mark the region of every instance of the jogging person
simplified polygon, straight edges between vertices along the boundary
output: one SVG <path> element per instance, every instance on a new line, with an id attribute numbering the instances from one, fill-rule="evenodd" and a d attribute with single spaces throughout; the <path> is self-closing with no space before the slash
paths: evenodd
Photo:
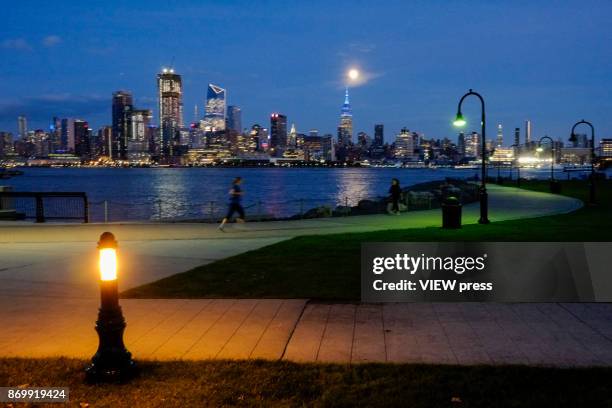
<path id="1" fill-rule="evenodd" d="M 401 196 L 401 189 L 399 180 L 397 178 L 393 178 L 389 191 L 390 196 L 392 205 L 391 212 L 397 215 L 400 215 L 399 203 Z"/>
<path id="2" fill-rule="evenodd" d="M 244 222 L 245 215 L 244 210 L 241 203 L 243 194 L 244 194 L 240 187 L 242 182 L 241 177 L 236 177 L 233 181 L 232 187 L 229 191 L 230 200 L 229 201 L 229 206 L 227 214 L 217 229 L 223 231 L 225 225 L 235 212 L 238 212 L 239 216 L 236 220 L 238 222 Z"/>

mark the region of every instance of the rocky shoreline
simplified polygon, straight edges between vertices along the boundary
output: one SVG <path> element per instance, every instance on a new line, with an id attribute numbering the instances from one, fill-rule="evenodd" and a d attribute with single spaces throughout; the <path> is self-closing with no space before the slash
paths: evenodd
<path id="1" fill-rule="evenodd" d="M 439 208 L 445 199 L 452 197 L 457 198 L 462 205 L 477 201 L 478 197 L 478 185 L 471 181 L 460 179 L 445 178 L 447 179 L 416 184 L 402 189 L 402 195 L 400 201 L 400 212 L 424 210 Z M 372 200 L 360 200 L 356 206 L 338 206 L 334 208 L 327 206 L 321 206 L 310 209 L 301 214 L 294 215 L 288 219 L 305 219 L 361 215 L 380 214 L 388 213 L 390 202 L 389 197 L 380 197 Z"/>

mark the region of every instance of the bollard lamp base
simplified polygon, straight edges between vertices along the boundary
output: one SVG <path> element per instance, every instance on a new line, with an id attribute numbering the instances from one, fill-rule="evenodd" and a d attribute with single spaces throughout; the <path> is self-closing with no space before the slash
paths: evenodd
<path id="1" fill-rule="evenodd" d="M 92 359 L 92 363 L 85 370 L 87 383 L 123 383 L 128 381 L 138 374 L 138 369 L 135 361 L 131 359 L 131 354 L 125 347 L 123 341 L 123 333 L 126 326 L 120 307 L 118 306 L 109 310 L 100 309 L 96 328 L 99 338 L 99 347 Z"/>

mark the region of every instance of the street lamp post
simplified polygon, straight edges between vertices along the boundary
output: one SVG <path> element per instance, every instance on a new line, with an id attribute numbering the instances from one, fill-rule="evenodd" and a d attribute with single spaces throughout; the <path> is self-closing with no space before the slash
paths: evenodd
<path id="1" fill-rule="evenodd" d="M 551 148 L 551 154 L 550 177 L 550 191 L 553 193 L 560 193 L 560 185 L 555 180 L 554 173 L 555 150 L 554 141 L 548 136 L 543 136 L 538 142 L 538 147 L 536 150 L 539 152 L 543 152 L 544 150 L 542 146 L 542 142 L 546 139 L 550 140 Z"/>
<path id="2" fill-rule="evenodd" d="M 517 187 L 521 188 L 520 187 L 520 163 L 518 157 L 518 156 L 520 152 L 520 145 L 516 144 L 512 144 L 514 145 L 510 146 L 515 148 L 514 153 L 515 155 L 514 160 L 517 164 Z"/>
<path id="3" fill-rule="evenodd" d="M 482 158 L 481 175 L 481 185 L 479 190 L 480 202 L 480 217 L 478 221 L 481 224 L 487 224 L 490 222 L 488 218 L 488 194 L 486 188 L 486 161 L 487 157 L 486 150 L 486 132 L 485 103 L 483 98 L 479 93 L 475 92 L 470 88 L 467 93 L 463 95 L 458 104 L 457 114 L 454 123 L 455 126 L 463 126 L 467 123 L 462 114 L 461 109 L 462 104 L 465 98 L 471 95 L 477 96 L 481 103 L 481 133 L 482 143 L 481 154 Z"/>
<path id="4" fill-rule="evenodd" d="M 100 278 L 101 301 L 96 328 L 99 339 L 98 349 L 92 359 L 92 364 L 86 368 L 86 380 L 91 383 L 108 382 L 123 382 L 128 380 L 136 374 L 136 363 L 131 359 L 131 354 L 126 348 L 123 341 L 123 335 L 126 325 L 118 299 L 117 272 L 117 257 L 116 253 L 117 243 L 113 234 L 108 231 L 101 235 L 98 243 Z"/>
<path id="5" fill-rule="evenodd" d="M 570 142 L 574 142 L 578 139 L 575 133 L 575 128 L 579 125 L 584 124 L 588 125 L 591 129 L 591 170 L 589 180 L 589 204 L 594 205 L 596 204 L 595 178 L 594 161 L 595 163 L 595 134 L 593 125 L 589 122 L 583 119 L 575 123 L 571 129 Z"/>

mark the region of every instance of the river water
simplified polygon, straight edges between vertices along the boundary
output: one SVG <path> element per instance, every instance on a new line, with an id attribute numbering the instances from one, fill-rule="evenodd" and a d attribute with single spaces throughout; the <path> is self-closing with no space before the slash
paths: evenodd
<path id="1" fill-rule="evenodd" d="M 478 169 L 410 169 L 388 168 L 24 168 L 24 175 L 0 181 L 0 184 L 12 186 L 15 191 L 73 191 L 86 192 L 90 203 L 90 216 L 92 221 L 102 221 L 106 217 L 108 221 L 118 221 L 164 219 L 202 219 L 217 217 L 225 211 L 228 199 L 228 192 L 233 178 L 240 175 L 243 179 L 244 203 L 248 214 L 261 213 L 277 217 L 289 216 L 319 205 L 354 205 L 361 199 L 385 196 L 392 178 L 398 178 L 404 187 L 423 182 L 451 178 L 470 178 L 480 173 Z M 521 176 L 529 178 L 548 178 L 549 172 L 545 169 L 521 169 Z M 507 177 L 510 170 L 502 170 L 501 174 Z M 497 170 L 490 170 L 490 175 L 497 175 Z M 558 176 L 565 179 L 565 174 Z"/>

